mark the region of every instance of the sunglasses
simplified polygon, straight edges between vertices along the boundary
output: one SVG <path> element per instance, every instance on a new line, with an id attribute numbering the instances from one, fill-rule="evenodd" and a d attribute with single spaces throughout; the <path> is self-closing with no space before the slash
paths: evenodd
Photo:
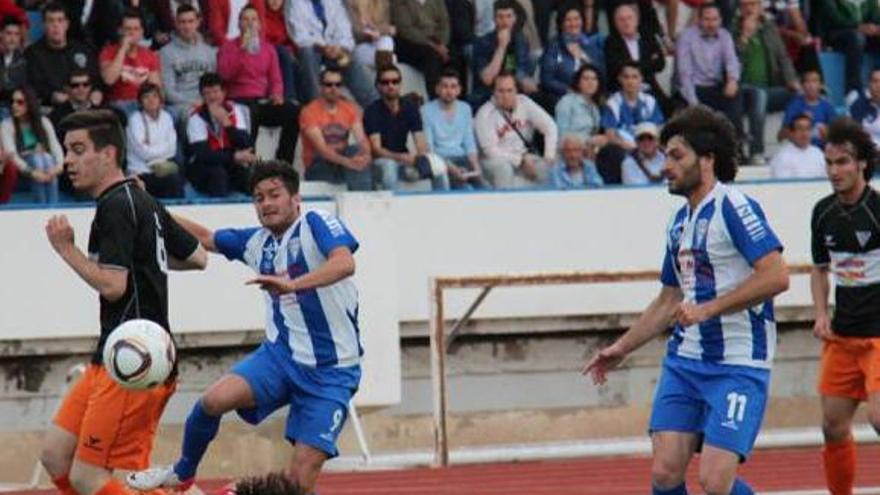
<path id="1" fill-rule="evenodd" d="M 379 81 L 380 86 L 381 85 L 398 85 L 402 82 L 400 78 L 396 78 L 394 79 L 383 79 Z"/>
<path id="2" fill-rule="evenodd" d="M 322 82 L 322 86 L 327 87 L 334 87 L 338 88 L 343 86 L 343 82 Z"/>
<path id="3" fill-rule="evenodd" d="M 88 82 L 72 82 L 68 85 L 73 88 L 77 88 L 90 87 L 92 83 Z"/>
<path id="4" fill-rule="evenodd" d="M 14 105 L 23 105 L 26 103 L 24 99 L 12 99 L 11 102 Z"/>
<path id="5" fill-rule="evenodd" d="M 653 140 L 657 139 L 652 135 L 646 134 L 644 134 L 637 137 L 637 141 L 642 141 Z"/>

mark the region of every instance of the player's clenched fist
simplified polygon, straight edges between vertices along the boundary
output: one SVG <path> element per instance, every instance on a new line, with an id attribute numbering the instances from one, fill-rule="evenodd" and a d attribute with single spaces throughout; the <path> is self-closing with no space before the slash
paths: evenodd
<path id="1" fill-rule="evenodd" d="M 50 218 L 45 227 L 47 237 L 54 250 L 59 253 L 65 248 L 74 244 L 74 232 L 65 215 L 55 215 Z"/>

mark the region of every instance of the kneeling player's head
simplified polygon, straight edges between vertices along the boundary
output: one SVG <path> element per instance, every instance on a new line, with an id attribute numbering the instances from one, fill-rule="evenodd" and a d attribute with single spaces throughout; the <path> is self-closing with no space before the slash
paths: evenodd
<path id="1" fill-rule="evenodd" d="M 669 191 L 674 194 L 687 195 L 699 188 L 706 181 L 715 178 L 725 183 L 734 180 L 737 171 L 736 158 L 737 144 L 736 133 L 732 124 L 725 116 L 703 105 L 697 105 L 683 110 L 667 123 L 661 134 L 661 143 L 666 147 L 667 155 L 664 172 L 668 179 Z"/>
<path id="2" fill-rule="evenodd" d="M 826 137 L 825 154 L 828 176 L 834 190 L 839 193 L 850 191 L 854 188 L 860 191 L 873 174 L 875 165 L 878 158 L 878 152 L 870 136 L 859 123 L 849 117 L 842 117 L 835 120 L 829 125 Z"/>
<path id="3" fill-rule="evenodd" d="M 64 131 L 65 162 L 70 180 L 76 189 L 97 196 L 109 182 L 115 180 L 124 169 L 125 147 L 124 133 L 118 117 L 112 110 L 85 110 L 73 113 L 64 119 L 61 124 Z"/>
<path id="4" fill-rule="evenodd" d="M 299 175 L 288 162 L 274 160 L 261 163 L 253 167 L 249 186 L 260 222 L 265 227 L 277 234 L 281 234 L 291 225 L 295 222 L 299 215 Z"/>
<path id="5" fill-rule="evenodd" d="M 300 489 L 298 484 L 283 473 L 278 472 L 262 476 L 256 476 L 244 478 L 235 483 L 235 485 L 222 490 L 216 495 L 305 495 Z"/>

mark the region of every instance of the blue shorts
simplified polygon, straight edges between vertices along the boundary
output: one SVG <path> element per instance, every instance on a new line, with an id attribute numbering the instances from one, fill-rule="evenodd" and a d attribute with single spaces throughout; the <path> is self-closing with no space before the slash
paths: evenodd
<path id="1" fill-rule="evenodd" d="M 763 419 L 767 400 L 770 378 L 770 370 L 705 362 L 674 356 L 667 356 L 664 361 L 660 379 L 657 385 L 650 423 L 650 432 L 665 431 L 691 432 L 702 435 L 704 442 L 718 448 L 737 453 L 743 461 L 752 449 Z"/>
<path id="2" fill-rule="evenodd" d="M 283 356 L 287 351 L 273 349 L 275 344 L 264 342 L 260 347 L 234 366 L 230 371 L 246 380 L 255 396 L 256 408 L 237 410 L 240 417 L 248 423 L 256 425 L 277 410 L 285 406 L 290 405 L 284 436 L 293 443 L 300 442 L 325 452 L 331 458 L 338 455 L 336 441 L 347 418 L 348 403 L 358 388 L 361 372 L 360 366 L 341 368 L 314 368 L 297 363 L 290 357 Z"/>

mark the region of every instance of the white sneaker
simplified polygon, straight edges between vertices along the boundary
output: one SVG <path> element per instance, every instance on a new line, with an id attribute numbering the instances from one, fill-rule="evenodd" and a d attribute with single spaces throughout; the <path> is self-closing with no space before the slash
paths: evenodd
<path id="1" fill-rule="evenodd" d="M 180 480 L 173 469 L 173 465 L 167 465 L 130 473 L 126 478 L 126 483 L 131 487 L 140 491 L 148 491 L 160 488 L 173 488 L 179 491 L 184 491 L 190 487 L 193 483 L 194 479 Z"/>

